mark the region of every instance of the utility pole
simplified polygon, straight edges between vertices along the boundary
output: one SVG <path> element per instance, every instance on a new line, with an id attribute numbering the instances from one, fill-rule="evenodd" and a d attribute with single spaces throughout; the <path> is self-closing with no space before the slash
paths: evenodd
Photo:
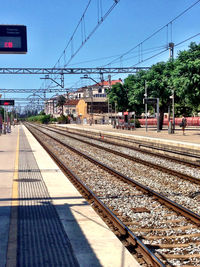
<path id="1" fill-rule="evenodd" d="M 93 113 L 93 89 L 91 86 L 90 91 L 91 96 L 90 94 L 91 100 L 91 124 L 95 123 L 93 121 L 94 118 Z"/>
<path id="2" fill-rule="evenodd" d="M 171 60 L 175 59 L 174 58 L 174 44 L 175 43 L 171 42 L 169 44 L 169 55 Z"/>
<path id="3" fill-rule="evenodd" d="M 109 119 L 109 115 L 111 111 L 111 126 L 112 124 L 112 103 L 110 106 L 109 99 L 108 97 L 108 121 Z M 111 89 L 111 75 L 108 75 L 109 88 L 109 92 Z"/>
<path id="4" fill-rule="evenodd" d="M 116 113 L 117 112 L 116 109 L 117 103 L 115 102 L 115 124 L 116 122 L 116 118 L 117 114 Z"/>
<path id="5" fill-rule="evenodd" d="M 174 105 L 175 107 L 174 99 L 175 95 L 174 94 L 174 90 L 172 90 L 172 97 L 173 95 L 172 102 L 172 106 L 173 120 L 173 134 L 175 131 L 175 109 Z"/>
<path id="6" fill-rule="evenodd" d="M 145 100 L 145 119 L 146 117 L 145 123 L 146 133 L 148 129 L 147 116 L 147 84 L 145 80 L 145 94 L 144 94 L 146 102 Z"/>
<path id="7" fill-rule="evenodd" d="M 172 119 L 173 117 L 172 124 L 172 129 L 171 133 L 175 133 L 175 109 L 174 105 L 175 107 L 174 98 L 174 89 L 172 89 L 172 96 L 171 94 L 170 99 L 172 99 Z"/>
<path id="8" fill-rule="evenodd" d="M 169 97 L 172 99 L 172 115 L 173 119 L 172 122 L 172 126 L 171 133 L 174 133 L 175 131 L 175 119 L 174 104 L 174 88 L 172 91 L 172 96 Z M 169 44 L 169 52 L 170 60 L 173 61 L 174 59 L 174 44 L 175 43 L 171 42 Z M 170 122 L 169 120 L 169 124 L 170 126 Z"/>
<path id="9" fill-rule="evenodd" d="M 5 135 L 7 131 L 6 129 L 7 127 L 6 128 L 7 118 L 7 112 L 6 108 L 8 107 L 4 106 L 4 133 Z M 5 98 L 5 92 L 4 94 L 4 100 Z"/>
<path id="10" fill-rule="evenodd" d="M 157 132 L 160 132 L 159 125 L 159 120 L 160 122 L 159 115 L 159 98 L 157 98 Z"/>
<path id="11" fill-rule="evenodd" d="M 109 104 L 110 106 L 109 101 L 109 97 L 108 100 L 108 125 L 109 123 L 109 115 L 110 111 Z"/>

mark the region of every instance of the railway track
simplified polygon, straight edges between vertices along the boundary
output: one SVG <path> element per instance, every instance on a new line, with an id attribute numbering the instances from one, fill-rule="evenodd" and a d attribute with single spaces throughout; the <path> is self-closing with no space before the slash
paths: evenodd
<path id="1" fill-rule="evenodd" d="M 75 175 L 79 177 L 79 188 L 99 214 L 103 216 L 105 221 L 110 225 L 112 229 L 130 250 L 137 255 L 137 259 L 142 265 L 155 266 L 199 266 L 200 262 L 200 256 L 199 252 L 200 242 L 200 216 L 181 206 L 143 185 L 142 185 L 109 167 L 103 164 L 67 145 L 59 139 L 46 134 L 38 129 L 28 126 L 35 136 L 49 152 L 54 159 L 56 159 L 63 168 L 69 167 Z M 111 218 L 113 215 L 117 216 L 117 222 L 113 223 Z M 95 196 L 102 201 L 93 200 Z M 100 201 L 104 206 L 100 207 Z M 118 225 L 119 222 L 123 226 Z M 89 191 L 86 190 L 89 186 Z"/>
<path id="2" fill-rule="evenodd" d="M 102 133 L 99 131 L 98 133 L 79 129 L 78 130 L 69 128 L 66 127 L 66 130 L 62 130 L 61 127 L 57 127 L 56 125 L 53 125 L 52 128 L 59 128 L 60 131 L 67 132 L 72 134 L 76 134 L 83 137 L 93 139 L 100 140 L 100 138 L 98 137 L 104 137 L 101 140 L 102 143 L 106 143 L 119 146 L 137 151 L 142 153 L 142 152 L 150 154 L 148 155 L 163 157 L 161 158 L 172 160 L 175 162 L 183 164 L 190 167 L 191 166 L 198 168 L 200 168 L 200 155 L 199 151 L 188 150 L 187 152 L 183 151 L 181 151 L 177 148 L 164 146 L 160 147 L 157 145 L 144 140 L 142 141 L 134 140 L 130 138 L 127 137 L 125 138 L 108 134 L 109 133 Z"/>
<path id="3" fill-rule="evenodd" d="M 59 133 L 58 138 L 67 144 L 76 148 L 76 146 L 79 150 L 113 168 L 127 176 L 147 186 L 163 195 L 167 197 L 198 214 L 200 214 L 200 207 L 199 203 L 200 191 L 200 186 L 195 184 L 191 181 L 186 181 L 176 175 L 177 172 L 169 171 L 162 173 L 162 165 L 159 169 L 155 169 L 154 165 L 151 165 L 139 163 L 135 163 L 133 158 L 131 162 L 128 158 L 118 155 L 118 152 L 114 153 L 114 158 L 112 151 L 106 153 L 104 150 L 104 145 L 99 148 L 95 146 L 90 146 L 87 142 L 86 144 L 82 143 L 82 140 L 74 138 L 74 136 L 68 135 L 68 138 L 64 135 Z M 51 133 L 55 136 L 58 134 L 53 131 Z M 196 176 L 198 172 L 195 169 Z M 177 167 L 180 169 L 180 166 Z M 184 174 L 181 175 L 184 177 Z M 48 129 L 45 130 L 49 131 Z"/>
<path id="4" fill-rule="evenodd" d="M 138 157 L 124 153 L 123 153 L 116 149 L 117 146 L 121 147 L 121 145 L 107 141 L 103 142 L 104 143 L 112 145 L 112 149 L 104 146 L 99 145 L 96 143 L 92 143 L 91 141 L 91 137 L 88 137 L 81 135 L 83 137 L 90 138 L 90 142 L 83 139 L 80 139 L 80 137 L 75 137 L 73 132 L 73 135 L 68 134 L 64 131 L 60 130 L 55 130 L 48 127 L 43 127 L 54 132 L 71 138 L 97 148 L 103 149 L 108 152 L 118 155 L 135 162 L 148 166 L 166 173 L 174 175 L 182 179 L 187 180 L 200 185 L 200 176 L 197 178 L 182 172 L 174 170 L 173 168 L 171 169 L 168 167 L 163 166 L 162 164 L 158 164 L 153 162 L 142 159 L 144 154 L 149 154 L 151 155 L 152 153 L 142 151 L 143 153 L 141 157 Z M 171 166 L 174 161 L 173 158 L 172 158 L 161 156 L 161 157 L 165 159 L 170 160 Z M 188 162 L 187 161 L 187 166 L 194 167 L 196 168 L 196 164 L 190 163 L 190 166 Z M 129 149 L 139 151 L 128 146 L 127 145 L 126 149 Z M 94 139 L 99 143 L 101 143 L 102 141 L 98 139 Z M 177 163 L 182 163 L 179 159 Z M 175 162 L 177 162 L 176 158 Z M 157 154 L 156 157 L 158 158 Z M 152 155 L 155 156 L 155 154 Z M 183 164 L 185 164 L 184 161 Z"/>

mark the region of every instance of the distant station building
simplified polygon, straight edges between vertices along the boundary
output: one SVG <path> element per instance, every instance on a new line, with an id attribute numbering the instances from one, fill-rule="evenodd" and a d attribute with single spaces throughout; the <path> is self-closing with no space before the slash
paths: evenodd
<path id="1" fill-rule="evenodd" d="M 96 121 L 104 119 L 105 117 L 109 117 L 109 104 L 107 94 L 108 90 L 116 83 L 122 83 L 122 79 L 117 79 L 119 80 L 105 81 L 96 84 L 80 88 L 74 92 L 70 92 L 66 95 L 64 95 L 66 98 L 66 102 L 64 106 L 64 115 L 73 115 L 74 118 L 79 118 L 79 121 L 83 122 L 87 121 L 91 118 Z M 57 106 L 57 102 L 58 96 L 56 96 L 49 99 L 45 102 L 45 113 L 56 117 L 60 116 L 60 107 Z"/>

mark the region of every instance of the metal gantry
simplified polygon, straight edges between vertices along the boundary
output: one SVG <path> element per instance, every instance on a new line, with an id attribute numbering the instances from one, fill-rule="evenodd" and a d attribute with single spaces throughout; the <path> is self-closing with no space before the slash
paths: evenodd
<path id="1" fill-rule="evenodd" d="M 45 75 L 45 79 L 49 79 L 56 83 L 57 86 L 61 86 L 59 88 L 33 89 L 0 89 L 1 94 L 2 93 L 30 93 L 37 94 L 41 93 L 45 94 L 43 99 L 35 98 L 17 98 L 14 100 L 25 102 L 28 100 L 32 104 L 36 102 L 43 101 L 47 100 L 46 99 L 46 93 L 54 93 L 56 92 L 61 93 L 65 93 L 71 89 L 64 88 L 64 75 L 76 74 L 79 75 L 98 74 L 103 80 L 103 75 L 106 74 L 119 74 L 117 73 L 131 74 L 135 73 L 141 70 L 145 70 L 150 68 L 148 67 L 129 67 L 111 68 L 99 67 L 97 68 L 0 68 L 0 74 L 11 75 L 38 75 Z M 59 83 L 54 79 L 48 76 L 50 75 L 60 75 L 61 79 L 61 83 Z"/>
<path id="2" fill-rule="evenodd" d="M 66 89 L 62 88 L 57 88 L 41 89 L 7 89 L 3 88 L 5 89 L 0 89 L 0 92 L 3 93 L 45 93 L 43 92 L 50 93 L 58 93 L 56 92 L 60 93 L 62 92 L 66 93 L 69 89 L 65 88 Z"/>
<path id="3" fill-rule="evenodd" d="M 49 74 L 57 74 L 61 75 L 72 74 L 80 74 L 78 75 L 87 74 L 108 74 L 115 73 L 113 74 L 122 73 L 135 73 L 141 70 L 149 69 L 149 67 L 126 67 L 122 68 L 0 68 L 0 74 Z"/>

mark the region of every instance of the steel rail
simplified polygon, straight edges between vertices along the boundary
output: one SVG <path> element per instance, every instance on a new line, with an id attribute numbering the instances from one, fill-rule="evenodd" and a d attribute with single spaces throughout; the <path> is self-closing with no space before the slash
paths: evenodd
<path id="1" fill-rule="evenodd" d="M 40 144 L 48 153 L 56 163 L 57 163 L 64 173 L 78 189 L 79 191 L 88 201 L 95 209 L 100 209 L 103 213 L 104 211 L 104 221 L 106 216 L 110 222 L 117 228 L 121 236 L 120 237 L 121 240 L 126 240 L 134 249 L 136 251 L 144 256 L 145 260 L 150 266 L 157 267 L 165 267 L 165 265 L 155 256 L 137 236 L 133 234 L 128 227 L 122 223 L 120 219 L 105 205 L 103 203 L 87 186 L 83 184 L 83 183 L 61 160 L 47 147 L 29 127 L 25 124 L 28 129 Z M 54 138 L 52 138 L 56 141 L 60 141 Z M 47 134 L 51 139 L 52 137 Z M 61 141 L 59 143 L 63 145 Z"/>
<path id="2" fill-rule="evenodd" d="M 191 221 L 199 226 L 200 224 L 200 216 L 197 214 L 177 203 L 173 201 L 159 193 L 140 183 L 128 177 L 123 174 L 104 164 L 96 160 L 82 152 L 81 152 L 74 148 L 66 144 L 60 140 L 48 134 L 43 132 L 38 128 L 35 127 L 36 126 L 30 125 L 34 128 L 36 128 L 36 130 L 40 132 L 64 146 L 93 163 L 103 169 L 124 181 L 125 182 L 129 184 L 133 185 L 140 190 L 148 194 L 153 196 L 162 204 L 172 209 L 177 213 L 181 214 L 185 217 L 191 220 Z"/>
<path id="3" fill-rule="evenodd" d="M 101 134 L 105 137 L 106 137 L 118 140 L 127 141 L 138 145 L 138 147 L 132 147 L 127 145 L 114 142 L 97 138 L 96 139 L 94 137 L 88 136 L 84 134 L 80 134 L 80 131 L 84 132 L 85 131 L 80 129 L 77 134 L 88 138 L 93 138 L 100 141 L 106 143 L 119 146 L 122 147 L 127 148 L 138 151 L 139 152 L 149 153 L 151 155 L 157 156 L 157 153 L 140 148 L 141 147 L 146 147 L 146 148 L 158 150 L 171 153 L 174 154 L 185 156 L 192 158 L 198 158 L 200 161 L 200 154 L 194 154 L 177 150 L 170 150 L 163 147 L 162 148 L 155 145 L 151 145 L 146 141 L 138 141 L 131 139 L 127 137 L 126 138 L 113 136 L 105 133 Z M 185 164 L 190 166 L 192 165 L 193 167 L 200 168 L 200 164 L 195 162 L 180 158 L 175 157 L 171 158 L 171 157 L 165 154 L 166 155 L 159 154 L 159 157 L 161 157 L 175 161 L 179 163 Z M 76 133 L 72 131 L 68 129 L 67 129 L 68 133 Z M 94 135 L 99 136 L 99 133 L 91 133 Z M 65 130 L 59 129 L 63 132 Z"/>
<path id="4" fill-rule="evenodd" d="M 44 128 L 57 133 L 61 135 L 69 137 L 73 139 L 84 143 L 108 152 L 125 158 L 130 160 L 141 164 L 146 166 L 155 168 L 160 171 L 165 172 L 165 173 L 174 175 L 180 178 L 181 179 L 192 182 L 196 184 L 200 184 L 200 179 L 194 177 L 174 170 L 172 170 L 166 167 L 161 166 L 158 164 L 146 161 L 133 156 L 131 156 L 121 152 L 113 150 L 109 148 L 103 147 L 99 145 L 83 140 L 80 139 L 73 136 L 71 136 L 66 133 L 61 133 L 56 130 L 42 126 Z"/>

